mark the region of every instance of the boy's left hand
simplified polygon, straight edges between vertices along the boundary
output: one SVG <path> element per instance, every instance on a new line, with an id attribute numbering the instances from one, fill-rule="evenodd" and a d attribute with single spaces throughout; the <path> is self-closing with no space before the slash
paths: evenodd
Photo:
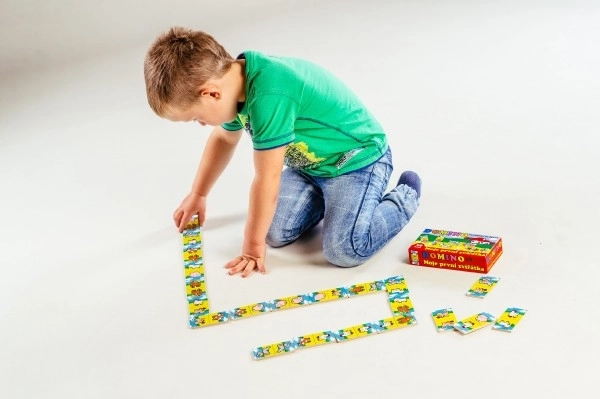
<path id="1" fill-rule="evenodd" d="M 263 254 L 267 251 L 262 251 L 263 255 L 259 257 L 251 255 L 244 251 L 243 255 L 238 256 L 226 264 L 225 267 L 228 271 L 228 275 L 234 275 L 240 273 L 242 277 L 246 277 L 250 275 L 253 271 L 258 270 L 262 274 L 266 274 L 266 269 L 264 263 L 265 255 Z"/>

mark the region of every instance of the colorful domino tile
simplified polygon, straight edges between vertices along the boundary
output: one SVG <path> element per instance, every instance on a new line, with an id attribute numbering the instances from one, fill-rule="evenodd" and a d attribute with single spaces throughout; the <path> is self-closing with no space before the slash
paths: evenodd
<path id="1" fill-rule="evenodd" d="M 455 329 L 463 334 L 468 334 L 475 331 L 479 330 L 487 326 L 492 324 L 495 320 L 494 316 L 490 314 L 485 312 L 481 312 L 459 321 L 454 325 Z"/>
<path id="2" fill-rule="evenodd" d="M 456 324 L 457 320 L 452 308 L 443 308 L 445 309 L 440 309 L 432 312 L 432 317 L 435 325 L 438 332 L 442 332 L 454 330 L 454 325 Z"/>
<path id="3" fill-rule="evenodd" d="M 493 330 L 507 332 L 512 332 L 515 327 L 523 318 L 527 311 L 526 309 L 519 308 L 513 307 L 509 307 L 501 314 L 492 327 Z"/>
<path id="4" fill-rule="evenodd" d="M 408 296 L 403 297 L 390 297 L 390 305 L 392 312 L 394 316 L 403 314 L 405 315 L 414 313 L 414 307 L 411 300 Z"/>
<path id="5" fill-rule="evenodd" d="M 228 312 L 214 312 L 216 313 L 211 313 L 201 316 L 196 317 L 194 321 L 194 327 L 199 327 L 212 325 L 224 323 L 230 321 L 230 316 Z"/>
<path id="6" fill-rule="evenodd" d="M 466 293 L 467 296 L 478 298 L 484 298 L 496 285 L 500 279 L 496 277 L 484 276 L 485 277 L 480 277 Z"/>
<path id="7" fill-rule="evenodd" d="M 252 354 L 255 359 L 262 359 L 277 356 L 284 354 L 293 352 L 298 346 L 298 340 L 290 340 L 264 346 L 256 348 L 252 350 Z"/>

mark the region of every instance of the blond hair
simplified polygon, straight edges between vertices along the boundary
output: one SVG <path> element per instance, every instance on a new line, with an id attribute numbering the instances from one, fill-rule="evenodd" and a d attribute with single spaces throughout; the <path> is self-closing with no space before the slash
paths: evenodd
<path id="1" fill-rule="evenodd" d="M 173 27 L 159 35 L 149 49 L 144 62 L 144 69 L 147 97 L 150 106 L 155 113 L 162 117 L 174 109 L 185 110 L 197 100 L 200 86 L 210 79 L 222 77 L 235 61 L 227 51 L 211 36 L 201 31 L 196 31 L 180 27 Z"/>

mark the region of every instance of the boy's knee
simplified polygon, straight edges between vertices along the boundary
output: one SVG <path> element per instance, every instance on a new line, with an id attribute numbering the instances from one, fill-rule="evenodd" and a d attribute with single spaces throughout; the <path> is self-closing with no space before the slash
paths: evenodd
<path id="1" fill-rule="evenodd" d="M 268 246 L 275 248 L 281 247 L 286 245 L 292 242 L 294 240 L 285 237 L 284 231 L 271 229 L 267 234 L 266 238 L 266 242 Z"/>
<path id="2" fill-rule="evenodd" d="M 273 248 L 277 248 L 282 246 L 286 244 L 281 243 L 283 242 L 272 235 L 271 234 L 267 234 L 266 239 L 266 244 L 269 246 Z"/>
<path id="3" fill-rule="evenodd" d="M 346 254 L 347 253 L 342 253 L 332 250 L 324 249 L 323 253 L 326 260 L 330 263 L 334 265 L 339 267 L 350 268 L 358 266 L 364 263 L 368 259 L 359 256 L 354 252 Z"/>

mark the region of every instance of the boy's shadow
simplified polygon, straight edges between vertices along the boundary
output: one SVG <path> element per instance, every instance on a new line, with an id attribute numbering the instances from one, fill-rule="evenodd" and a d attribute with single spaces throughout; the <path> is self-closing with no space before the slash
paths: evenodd
<path id="1" fill-rule="evenodd" d="M 324 258 L 323 253 L 322 228 L 322 222 L 321 222 L 301 235 L 296 241 L 289 245 L 283 247 L 287 253 L 297 259 L 301 259 L 303 263 L 320 266 L 330 266 L 332 265 Z"/>
<path id="2" fill-rule="evenodd" d="M 322 266 L 332 266 L 324 257 L 322 249 L 322 222 L 300 236 L 295 242 L 280 248 L 270 249 L 270 253 L 269 257 L 274 260 L 275 259 L 284 264 L 291 264 L 298 263 Z M 207 231 L 220 229 L 235 224 L 239 224 L 243 226 L 247 216 L 244 212 L 239 214 L 226 215 L 218 217 L 207 219 L 203 226 L 203 230 Z"/>
<path id="3" fill-rule="evenodd" d="M 241 223 L 245 221 L 246 217 L 246 213 L 237 213 L 239 214 L 234 214 L 216 217 L 214 218 L 207 218 L 203 225 L 202 230 L 216 230 L 227 226 L 232 224 Z"/>

